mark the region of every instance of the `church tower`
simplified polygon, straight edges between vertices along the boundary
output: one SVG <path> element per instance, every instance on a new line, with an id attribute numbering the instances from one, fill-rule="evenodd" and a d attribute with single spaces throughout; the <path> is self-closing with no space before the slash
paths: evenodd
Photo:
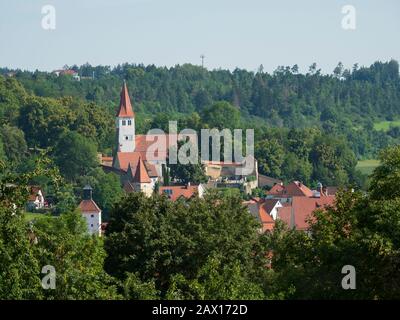
<path id="1" fill-rule="evenodd" d="M 118 145 L 117 152 L 133 152 L 135 148 L 135 122 L 133 109 L 130 100 L 126 83 L 125 84 L 125 80 L 120 95 L 120 102 L 118 112 L 116 116 L 116 122 Z"/>

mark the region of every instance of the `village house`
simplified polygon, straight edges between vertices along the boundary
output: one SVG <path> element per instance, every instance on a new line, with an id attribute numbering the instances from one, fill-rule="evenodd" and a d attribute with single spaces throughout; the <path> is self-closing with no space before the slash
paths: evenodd
<path id="1" fill-rule="evenodd" d="M 83 198 L 78 207 L 80 210 L 82 215 L 86 221 L 88 233 L 101 236 L 102 234 L 102 221 L 101 210 L 96 203 L 92 198 L 93 189 L 88 185 L 83 188 Z"/>
<path id="2" fill-rule="evenodd" d="M 175 201 L 181 198 L 189 199 L 193 197 L 197 197 L 201 198 L 203 197 L 205 192 L 205 187 L 201 184 L 197 185 L 193 185 L 189 184 L 185 186 L 161 186 L 159 189 L 159 194 L 165 194 L 170 200 Z"/>
<path id="3" fill-rule="evenodd" d="M 305 231 L 309 231 L 309 225 L 307 221 L 315 210 L 319 209 L 323 209 L 333 205 L 335 200 L 335 195 L 328 192 L 329 189 L 324 187 L 320 183 L 317 190 L 312 190 L 297 180 L 286 185 L 280 184 L 276 184 L 270 191 L 266 192 L 266 197 L 262 199 L 257 198 L 244 202 L 250 212 L 262 225 L 262 232 L 273 229 L 276 220 L 279 219 L 285 222 L 290 228 Z M 335 189 L 330 188 L 332 193 Z"/>
<path id="4" fill-rule="evenodd" d="M 43 192 L 39 186 L 31 186 L 30 189 L 30 193 L 28 198 L 27 209 L 30 211 L 45 208 L 46 204 Z"/>
<path id="5" fill-rule="evenodd" d="M 69 69 L 63 69 L 59 70 L 54 70 L 52 73 L 56 75 L 58 78 L 60 75 L 64 75 L 72 77 L 74 80 L 79 81 L 81 79 L 79 75 L 75 70 Z"/>
<path id="6" fill-rule="evenodd" d="M 210 181 L 207 185 L 210 188 L 237 188 L 242 189 L 245 194 L 250 194 L 252 190 L 258 187 L 258 165 L 256 159 L 251 156 L 247 156 L 243 162 L 234 162 L 212 161 L 202 161 L 205 169 L 205 174 L 209 177 Z M 240 174 L 240 169 L 245 167 L 245 166 L 249 161 L 253 161 L 253 170 L 246 174 Z"/>

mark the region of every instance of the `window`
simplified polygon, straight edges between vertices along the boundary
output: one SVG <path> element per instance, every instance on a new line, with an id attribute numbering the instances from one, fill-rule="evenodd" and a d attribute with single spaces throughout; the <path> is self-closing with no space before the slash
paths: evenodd
<path id="1" fill-rule="evenodd" d="M 131 126 L 132 125 L 132 121 L 130 120 L 128 120 L 128 126 Z"/>
<path id="2" fill-rule="evenodd" d="M 131 135 L 125 135 L 124 138 L 124 140 L 128 141 L 132 141 L 133 140 L 133 136 Z"/>
<path id="3" fill-rule="evenodd" d="M 122 126 L 125 126 L 126 124 L 126 120 L 122 120 Z"/>
<path id="4" fill-rule="evenodd" d="M 93 227 L 93 224 L 91 224 L 91 227 Z"/>
<path id="5" fill-rule="evenodd" d="M 91 218 L 94 218 L 94 215 L 92 213 Z"/>

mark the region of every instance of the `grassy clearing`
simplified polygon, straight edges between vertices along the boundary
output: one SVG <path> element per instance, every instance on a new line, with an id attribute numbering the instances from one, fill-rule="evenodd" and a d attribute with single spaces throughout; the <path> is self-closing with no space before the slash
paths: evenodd
<path id="1" fill-rule="evenodd" d="M 46 216 L 46 214 L 40 213 L 25 212 L 25 221 L 31 221 L 35 219 L 40 219 Z"/>
<path id="2" fill-rule="evenodd" d="M 360 171 L 364 174 L 370 175 L 376 167 L 380 164 L 379 160 L 373 159 L 369 159 L 371 160 L 364 160 L 358 161 L 356 168 L 356 169 Z"/>
<path id="3" fill-rule="evenodd" d="M 400 120 L 395 120 L 397 121 L 383 121 L 375 123 L 374 124 L 374 129 L 378 131 L 388 131 L 392 125 L 396 127 L 400 126 Z"/>

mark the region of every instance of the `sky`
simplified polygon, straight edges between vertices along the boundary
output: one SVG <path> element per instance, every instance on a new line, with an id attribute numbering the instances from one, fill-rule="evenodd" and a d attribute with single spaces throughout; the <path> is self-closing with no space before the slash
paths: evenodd
<path id="1" fill-rule="evenodd" d="M 302 72 L 307 72 L 310 65 L 315 61 L 323 73 L 330 73 L 340 60 L 349 69 L 356 63 L 368 66 L 376 61 L 400 60 L 400 1 L 394 0 L 200 0 L 0 0 L 0 67 L 50 71 L 68 65 L 89 63 L 93 65 L 107 65 L 114 66 L 121 63 L 139 63 L 170 67 L 179 64 L 189 63 L 201 65 L 200 55 L 205 54 L 204 66 L 210 69 L 233 69 L 237 67 L 255 72 L 262 63 L 265 71 L 271 72 L 279 66 L 290 66 L 297 64 Z M 342 20 L 348 17 L 348 12 L 342 14 L 342 7 L 351 4 L 355 10 L 355 29 L 343 29 Z M 48 21 L 46 13 L 42 13 L 42 7 L 51 4 L 55 10 L 55 29 L 43 29 L 42 20 Z"/>

